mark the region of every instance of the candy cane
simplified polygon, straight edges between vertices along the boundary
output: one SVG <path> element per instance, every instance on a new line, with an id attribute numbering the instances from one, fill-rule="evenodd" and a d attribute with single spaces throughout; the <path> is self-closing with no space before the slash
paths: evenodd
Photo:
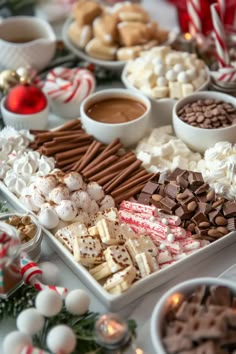
<path id="1" fill-rule="evenodd" d="M 196 35 L 202 32 L 201 17 L 201 10 L 200 1 L 198 0 L 187 0 L 187 8 L 189 16 L 189 31 L 193 37 L 196 37 Z"/>
<path id="2" fill-rule="evenodd" d="M 224 18 L 226 7 L 225 0 L 217 0 L 218 2 L 218 3 L 220 14 L 222 20 L 223 22 Z"/>
<path id="3" fill-rule="evenodd" d="M 217 4 L 212 4 L 211 7 L 211 12 L 213 25 L 215 42 L 216 47 L 217 57 L 220 67 L 225 67 L 229 66 L 230 61 L 229 59 L 228 48 L 227 50 L 225 35 L 224 26 L 221 20 L 220 13 L 219 5 Z"/>
<path id="4" fill-rule="evenodd" d="M 39 291 L 43 290 L 48 289 L 52 290 L 58 293 L 61 297 L 66 297 L 67 293 L 68 293 L 68 289 L 63 287 L 52 286 L 43 284 L 38 278 L 38 276 L 42 275 L 42 271 L 38 266 L 37 264 L 33 262 L 28 258 L 26 254 L 22 254 L 21 257 L 21 273 L 23 277 L 24 282 L 33 286 Z"/>
<path id="5" fill-rule="evenodd" d="M 223 82 L 235 82 L 236 84 L 236 69 L 231 67 L 229 68 L 224 68 L 220 69 L 217 76 L 217 80 Z"/>

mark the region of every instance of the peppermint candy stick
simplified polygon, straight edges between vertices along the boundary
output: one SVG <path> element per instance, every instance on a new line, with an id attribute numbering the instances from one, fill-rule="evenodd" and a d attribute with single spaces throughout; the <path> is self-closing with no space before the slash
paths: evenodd
<path id="1" fill-rule="evenodd" d="M 135 212 L 147 214 L 151 216 L 155 216 L 156 214 L 156 209 L 154 206 L 150 206 L 137 203 L 128 201 L 122 201 L 122 203 L 120 205 L 120 210 L 129 210 Z"/>
<path id="2" fill-rule="evenodd" d="M 198 0 L 187 0 L 187 8 L 189 16 L 189 31 L 194 38 L 200 33 L 202 32 L 201 17 L 201 10 L 200 1 Z"/>
<path id="3" fill-rule="evenodd" d="M 42 290 L 49 289 L 57 292 L 60 296 L 65 297 L 66 297 L 67 293 L 68 293 L 68 289 L 63 287 L 52 286 L 43 284 L 38 278 L 42 274 L 42 270 L 39 268 L 37 264 L 33 262 L 24 254 L 21 257 L 21 273 L 23 277 L 24 282 L 33 286 L 38 290 Z"/>

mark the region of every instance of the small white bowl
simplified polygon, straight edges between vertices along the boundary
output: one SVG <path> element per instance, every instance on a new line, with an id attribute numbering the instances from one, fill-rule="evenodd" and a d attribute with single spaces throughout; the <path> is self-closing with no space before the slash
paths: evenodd
<path id="1" fill-rule="evenodd" d="M 224 286 L 230 288 L 232 292 L 236 295 L 236 284 L 230 281 L 224 279 L 207 277 L 205 278 L 197 278 L 190 280 L 184 282 L 177 285 L 164 294 L 160 299 L 156 305 L 152 313 L 150 326 L 151 336 L 152 343 L 156 353 L 161 354 L 168 354 L 165 349 L 162 340 L 162 334 L 165 317 L 168 311 L 170 304 L 173 303 L 173 296 L 190 295 L 198 286 L 202 285 L 213 286 L 211 285 Z"/>
<path id="2" fill-rule="evenodd" d="M 167 98 L 155 99 L 143 93 L 145 95 L 150 99 L 152 106 L 152 110 L 153 114 L 151 120 L 151 128 L 153 128 L 165 125 L 171 124 L 172 111 L 175 104 L 176 104 L 177 100 L 172 98 Z M 121 79 L 125 87 L 133 91 L 142 93 L 143 92 L 132 84 L 130 82 L 127 78 L 127 64 L 124 68 L 122 72 Z M 208 87 L 210 81 L 210 77 L 209 74 L 204 84 L 200 87 L 199 87 L 198 91 L 206 90 Z"/>
<path id="3" fill-rule="evenodd" d="M 149 122 L 151 111 L 151 105 L 149 99 L 140 93 L 132 92 L 128 90 L 124 89 L 108 89 L 93 94 L 84 100 L 81 106 L 81 120 L 86 131 L 91 134 L 97 139 L 102 142 L 108 144 L 116 138 L 120 138 L 121 141 L 125 147 L 134 145 L 144 136 L 147 131 L 149 127 Z M 146 106 L 146 110 L 144 114 L 138 118 L 126 123 L 117 123 L 115 124 L 99 122 L 91 118 L 86 114 L 87 108 L 96 102 L 109 98 L 121 98 L 123 97 L 128 98 L 140 101 Z"/>
<path id="4" fill-rule="evenodd" d="M 48 123 L 49 109 L 49 105 L 46 106 L 45 109 L 39 112 L 34 114 L 30 114 L 26 115 L 14 113 L 8 110 L 5 105 L 6 99 L 6 97 L 4 97 L 1 102 L 1 106 L 0 106 L 3 119 L 5 125 L 11 126 L 15 128 L 17 130 L 25 129 L 29 129 L 42 130 L 46 128 Z"/>
<path id="5" fill-rule="evenodd" d="M 172 121 L 174 130 L 177 137 L 184 141 L 192 150 L 202 153 L 208 148 L 214 146 L 218 142 L 223 141 L 227 141 L 232 143 L 236 143 L 236 124 L 228 127 L 211 129 L 206 129 L 202 128 L 194 127 L 188 124 L 183 121 L 178 117 L 177 112 L 185 105 L 192 102 L 202 99 L 213 99 L 223 101 L 230 103 L 236 108 L 236 98 L 232 96 L 223 93 L 217 92 L 213 92 L 203 91 L 194 93 L 178 101 L 175 105 L 173 109 Z"/>

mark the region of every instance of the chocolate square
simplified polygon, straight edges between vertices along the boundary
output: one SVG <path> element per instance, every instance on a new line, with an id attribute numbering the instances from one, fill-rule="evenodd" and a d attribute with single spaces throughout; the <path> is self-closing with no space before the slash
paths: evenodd
<path id="1" fill-rule="evenodd" d="M 165 186 L 164 193 L 165 191 L 166 196 L 170 197 L 171 199 L 175 199 L 177 194 L 180 192 L 180 186 L 174 183 L 169 183 L 169 184 Z"/>
<path id="2" fill-rule="evenodd" d="M 197 200 L 198 198 L 199 202 L 204 203 L 207 201 L 206 193 L 201 194 L 197 195 Z"/>
<path id="3" fill-rule="evenodd" d="M 201 212 L 197 212 L 192 218 L 192 221 L 197 225 L 198 225 L 203 222 L 209 222 L 208 218 Z"/>
<path id="4" fill-rule="evenodd" d="M 142 191 L 138 197 L 137 202 L 145 205 L 149 205 L 151 199 L 151 195 L 143 192 Z"/>
<path id="5" fill-rule="evenodd" d="M 226 202 L 223 206 L 223 212 L 226 217 L 235 217 L 236 215 L 236 201 L 230 201 Z"/>
<path id="6" fill-rule="evenodd" d="M 200 228 L 197 226 L 196 225 L 195 230 L 196 234 L 203 238 L 208 236 L 208 231 L 210 230 L 209 228 L 205 229 Z"/>
<path id="7" fill-rule="evenodd" d="M 208 203 L 203 202 L 199 202 L 198 205 L 198 211 L 202 212 L 204 214 L 209 214 L 212 209 L 211 205 Z"/>
<path id="8" fill-rule="evenodd" d="M 178 175 L 180 176 L 177 176 L 176 180 L 177 182 L 182 188 L 186 189 L 188 187 L 189 183 L 187 179 L 185 179 L 182 175 Z"/>
<path id="9" fill-rule="evenodd" d="M 205 183 L 204 182 L 204 181 L 201 173 L 197 172 L 190 171 L 192 172 L 189 172 L 188 180 L 190 184 L 191 188 L 193 186 L 200 186 Z"/>
<path id="10" fill-rule="evenodd" d="M 184 171 L 185 172 L 184 170 L 177 167 L 168 177 L 167 179 L 170 181 L 176 181 L 177 176 L 181 175 Z"/>
<path id="11" fill-rule="evenodd" d="M 158 189 L 159 189 L 159 185 L 158 184 L 151 181 L 148 181 L 145 185 L 142 190 L 142 192 L 149 194 L 153 194 L 157 193 Z"/>
<path id="12" fill-rule="evenodd" d="M 209 220 L 211 223 L 216 225 L 215 223 L 215 219 L 217 216 L 221 216 L 221 217 L 223 216 L 220 211 L 221 210 L 216 209 L 214 210 L 212 210 L 208 215 Z"/>
<path id="13" fill-rule="evenodd" d="M 170 210 L 171 211 L 175 209 L 177 205 L 177 203 L 168 197 L 166 196 L 160 201 L 162 208 L 162 209 L 166 210 Z"/>
<path id="14" fill-rule="evenodd" d="M 175 211 L 175 215 L 180 217 L 181 221 L 182 220 L 190 219 L 192 214 L 193 213 L 189 211 L 185 205 L 182 205 L 178 207 Z"/>
<path id="15" fill-rule="evenodd" d="M 209 184 L 208 183 L 204 183 L 193 192 L 197 195 L 204 193 L 205 193 L 207 192 L 209 188 Z"/>

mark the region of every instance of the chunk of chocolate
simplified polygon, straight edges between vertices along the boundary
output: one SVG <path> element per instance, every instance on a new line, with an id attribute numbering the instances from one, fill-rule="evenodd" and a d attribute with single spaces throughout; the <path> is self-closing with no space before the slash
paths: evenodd
<path id="1" fill-rule="evenodd" d="M 192 214 L 192 212 L 187 209 L 187 206 L 183 205 L 179 206 L 175 211 L 175 215 L 177 215 L 181 220 L 185 220 L 190 218 Z"/>
<path id="2" fill-rule="evenodd" d="M 221 217 L 223 216 L 219 210 L 217 209 L 213 210 L 208 214 L 209 221 L 213 224 L 216 225 L 215 220 L 217 217 Z"/>
<path id="3" fill-rule="evenodd" d="M 177 176 L 176 180 L 177 182 L 182 188 L 186 189 L 188 187 L 189 183 L 187 179 L 185 179 L 182 175 L 178 175 L 180 176 Z"/>
<path id="4" fill-rule="evenodd" d="M 165 197 L 160 201 L 161 205 L 164 210 L 169 210 L 171 211 L 175 209 L 177 204 L 176 203 L 176 202 L 171 199 L 170 198 L 166 196 L 167 197 Z"/>
<path id="5" fill-rule="evenodd" d="M 199 202 L 204 203 L 207 201 L 207 197 L 206 193 L 202 193 L 202 194 L 197 195 L 197 198 Z"/>
<path id="6" fill-rule="evenodd" d="M 229 201 L 225 203 L 223 207 L 223 212 L 226 217 L 236 217 L 236 201 Z"/>
<path id="7" fill-rule="evenodd" d="M 208 203 L 203 202 L 199 202 L 198 205 L 198 211 L 199 211 L 206 215 L 209 214 L 212 209 L 211 205 Z"/>
<path id="8" fill-rule="evenodd" d="M 201 212 L 197 212 L 192 218 L 192 220 L 198 227 L 201 223 L 206 222 L 208 223 L 208 218 Z"/>
<path id="9" fill-rule="evenodd" d="M 142 191 L 138 197 L 137 202 L 145 205 L 149 205 L 151 199 L 151 195 L 143 192 Z"/>
<path id="10" fill-rule="evenodd" d="M 177 195 L 180 191 L 180 186 L 174 183 L 169 183 L 169 184 L 165 186 L 164 193 L 165 191 L 166 196 L 170 197 L 171 199 L 175 199 Z"/>
<path id="11" fill-rule="evenodd" d="M 159 188 L 159 187 L 158 183 L 155 183 L 151 181 L 148 181 L 145 185 L 142 190 L 142 192 L 149 194 L 153 194 L 158 192 Z"/>
<path id="12" fill-rule="evenodd" d="M 207 192 L 209 188 L 209 184 L 208 183 L 204 183 L 193 192 L 197 195 Z M 207 194 L 206 197 L 207 199 Z"/>
<path id="13" fill-rule="evenodd" d="M 195 231 L 198 236 L 202 238 L 205 238 L 209 236 L 208 233 L 208 231 L 211 229 L 207 228 L 204 229 L 197 226 L 195 226 Z"/>
<path id="14" fill-rule="evenodd" d="M 189 182 L 191 187 L 194 186 L 200 186 L 204 184 L 204 181 L 201 173 L 197 172 L 196 172 L 190 171 L 192 172 L 189 172 L 188 180 Z"/>
<path id="15" fill-rule="evenodd" d="M 170 181 L 176 181 L 177 176 L 184 174 L 182 173 L 185 172 L 184 170 L 177 167 L 168 177 L 167 179 Z"/>

